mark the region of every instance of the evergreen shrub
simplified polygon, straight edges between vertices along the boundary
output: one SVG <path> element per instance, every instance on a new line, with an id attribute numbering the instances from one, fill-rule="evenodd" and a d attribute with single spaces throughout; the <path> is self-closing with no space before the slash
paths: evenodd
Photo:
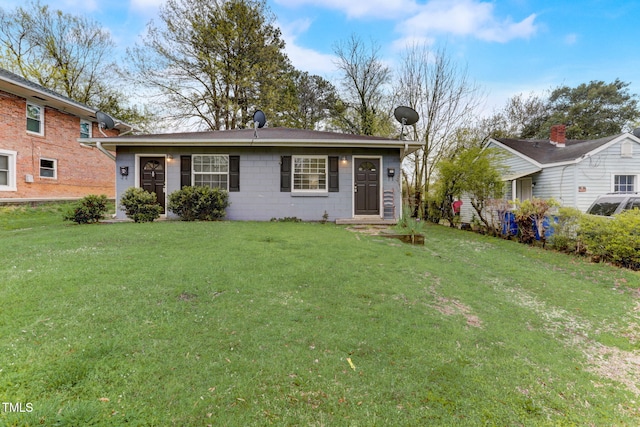
<path id="1" fill-rule="evenodd" d="M 121 210 L 125 211 L 125 214 L 136 223 L 141 222 L 151 222 L 158 218 L 162 212 L 162 208 L 157 202 L 156 194 L 152 192 L 148 192 L 141 188 L 131 187 L 126 190 L 120 200 Z"/>
<path id="2" fill-rule="evenodd" d="M 226 215 L 226 209 L 229 205 L 228 191 L 218 188 L 212 188 L 204 186 L 186 186 L 179 190 L 175 191 L 169 195 L 169 210 L 175 213 L 184 221 L 193 221 L 198 220 L 209 221 L 222 220 Z"/>

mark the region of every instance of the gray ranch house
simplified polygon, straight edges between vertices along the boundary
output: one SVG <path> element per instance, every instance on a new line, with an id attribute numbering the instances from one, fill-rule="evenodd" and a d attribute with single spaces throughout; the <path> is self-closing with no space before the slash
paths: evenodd
<path id="1" fill-rule="evenodd" d="M 524 201 L 534 197 L 543 199 L 554 198 L 566 207 L 573 207 L 585 212 L 598 196 L 609 193 L 628 193 L 640 191 L 640 139 L 632 133 L 624 133 L 593 140 L 566 140 L 565 129 L 563 125 L 552 126 L 550 138 L 546 140 L 530 140 L 498 138 L 490 139 L 488 146 L 502 151 L 506 155 L 504 164 L 509 170 L 503 178 L 506 184 L 506 199 Z M 472 216 L 470 205 L 465 202 L 464 206 L 463 218 Z"/>
<path id="2" fill-rule="evenodd" d="M 419 148 L 416 143 L 375 137 L 295 129 L 266 127 L 256 130 L 252 129 L 164 134 L 138 135 L 91 139 L 92 144 L 116 153 L 116 201 L 131 187 L 141 187 L 156 194 L 166 216 L 170 218 L 174 215 L 166 210 L 168 195 L 184 186 L 199 185 L 222 188 L 229 191 L 228 219 L 268 221 L 273 218 L 295 217 L 308 221 L 321 220 L 326 211 L 329 220 L 339 222 L 396 222 L 401 214 L 402 199 L 401 186 L 401 164 L 403 157 Z M 125 219 L 124 212 L 117 208 L 117 218 Z"/>

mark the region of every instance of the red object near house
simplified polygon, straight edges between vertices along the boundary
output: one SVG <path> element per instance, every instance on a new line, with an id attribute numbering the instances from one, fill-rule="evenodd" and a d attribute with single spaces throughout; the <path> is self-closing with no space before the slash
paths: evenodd
<path id="1" fill-rule="evenodd" d="M 452 203 L 452 206 L 454 215 L 456 215 L 460 213 L 460 210 L 463 203 L 461 200 L 457 200 Z"/>
<path id="2" fill-rule="evenodd" d="M 22 202 L 75 199 L 91 194 L 103 194 L 110 198 L 115 198 L 115 162 L 97 148 L 81 144 L 80 138 L 90 138 L 99 132 L 95 109 L 61 95 L 0 68 L 0 202 Z M 103 131 L 109 136 L 117 136 L 121 131 L 117 128 Z"/>

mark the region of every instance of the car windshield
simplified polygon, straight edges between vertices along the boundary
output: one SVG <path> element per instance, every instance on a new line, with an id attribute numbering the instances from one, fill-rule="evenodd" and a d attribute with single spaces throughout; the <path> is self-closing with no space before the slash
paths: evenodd
<path id="1" fill-rule="evenodd" d="M 640 198 L 631 198 L 627 203 L 625 207 L 625 210 L 640 209 Z"/>
<path id="2" fill-rule="evenodd" d="M 623 196 L 619 198 L 610 198 L 598 200 L 591 206 L 587 213 L 596 215 L 609 216 L 613 215 L 615 211 L 620 204 L 624 200 Z"/>

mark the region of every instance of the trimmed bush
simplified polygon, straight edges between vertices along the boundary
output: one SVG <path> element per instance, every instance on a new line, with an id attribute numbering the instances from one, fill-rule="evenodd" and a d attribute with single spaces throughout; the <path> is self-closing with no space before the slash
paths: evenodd
<path id="1" fill-rule="evenodd" d="M 67 221 L 72 221 L 78 224 L 83 224 L 96 223 L 103 218 L 108 209 L 107 205 L 108 201 L 106 195 L 87 195 L 79 201 L 79 204 L 73 206 L 71 211 L 64 214 L 63 219 Z"/>
<path id="2" fill-rule="evenodd" d="M 578 233 L 579 240 L 593 261 L 607 261 L 620 266 L 637 270 L 640 269 L 640 210 L 636 209 L 626 211 L 612 218 L 584 215 L 580 222 L 580 229 Z"/>
<path id="3" fill-rule="evenodd" d="M 141 188 L 129 187 L 120 199 L 121 210 L 125 211 L 126 215 L 135 222 L 151 222 L 158 218 L 162 212 L 162 208 L 157 202 L 156 194 L 148 192 Z"/>
<path id="4" fill-rule="evenodd" d="M 169 195 L 169 210 L 175 213 L 184 221 L 193 221 L 197 220 L 212 221 L 223 219 L 226 215 L 226 209 L 229 205 L 228 196 L 228 191 L 218 188 L 212 188 L 204 186 L 186 186 L 179 190 L 174 192 Z"/>

